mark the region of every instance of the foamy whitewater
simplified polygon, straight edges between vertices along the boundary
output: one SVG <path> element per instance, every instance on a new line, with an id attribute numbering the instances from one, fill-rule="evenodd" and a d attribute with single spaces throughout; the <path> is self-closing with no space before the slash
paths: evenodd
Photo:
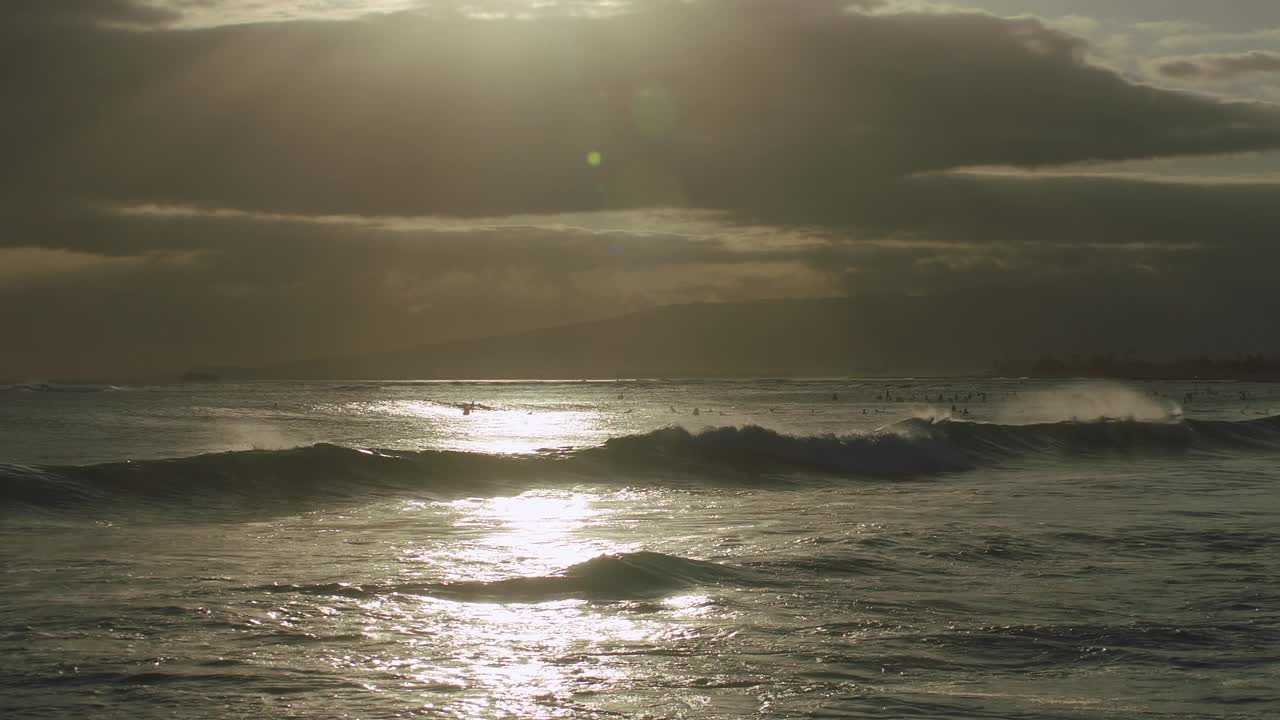
<path id="1" fill-rule="evenodd" d="M 1237 383 L 1118 383 L 999 380 L 663 381 L 390 383 L 281 383 L 126 387 L 31 384 L 0 387 L 0 717 L 9 718 L 1123 718 L 1276 718 L 1280 708 L 1280 386 Z"/>

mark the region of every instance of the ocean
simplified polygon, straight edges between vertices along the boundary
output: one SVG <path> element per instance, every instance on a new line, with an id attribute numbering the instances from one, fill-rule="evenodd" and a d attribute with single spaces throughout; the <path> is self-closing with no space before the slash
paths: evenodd
<path id="1" fill-rule="evenodd" d="M 1280 386 L 1240 383 L 1156 383 L 967 379 L 695 381 L 231 383 L 136 387 L 35 385 L 0 386 L 0 718 L 798 718 L 1271 719 L 1280 710 Z"/>

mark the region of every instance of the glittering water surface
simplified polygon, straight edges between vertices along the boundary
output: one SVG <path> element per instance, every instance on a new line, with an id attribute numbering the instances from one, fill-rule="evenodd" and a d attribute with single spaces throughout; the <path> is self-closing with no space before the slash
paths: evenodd
<path id="1" fill-rule="evenodd" d="M 0 389 L 0 562 L 0 709 L 5 717 L 331 717 L 586 718 L 590 717 L 1273 718 L 1280 712 L 1280 422 L 1280 392 L 1266 385 L 1168 385 L 903 380 L 772 382 L 282 384 L 99 389 L 89 392 Z"/>

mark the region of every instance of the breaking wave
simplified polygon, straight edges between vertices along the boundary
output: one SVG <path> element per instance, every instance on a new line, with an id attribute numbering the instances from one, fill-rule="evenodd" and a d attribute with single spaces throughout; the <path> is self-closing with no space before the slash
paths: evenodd
<path id="1" fill-rule="evenodd" d="M 414 493 L 448 496 L 509 492 L 549 483 L 622 482 L 629 484 L 651 480 L 682 482 L 776 481 L 779 476 L 842 478 L 905 478 L 940 475 L 995 465 L 1013 458 L 1043 456 L 1081 460 L 1098 456 L 1280 450 L 1280 416 L 1238 422 L 1187 420 L 1160 422 L 1113 420 L 1015 425 L 909 419 L 867 434 L 794 436 L 756 426 L 712 428 L 698 432 L 670 426 L 644 434 L 613 438 L 599 446 L 515 456 L 447 451 L 418 452 L 356 449 L 327 444 L 291 449 L 230 452 L 173 459 L 78 466 L 0 466 L 0 509 L 80 507 L 139 501 L 215 507 Z"/>

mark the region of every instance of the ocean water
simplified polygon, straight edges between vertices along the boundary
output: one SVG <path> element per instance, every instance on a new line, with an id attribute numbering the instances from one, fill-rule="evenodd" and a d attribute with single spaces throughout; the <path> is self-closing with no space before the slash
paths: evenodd
<path id="1" fill-rule="evenodd" d="M 0 717 L 9 718 L 1234 718 L 1280 718 L 1280 388 L 1264 384 L 907 380 L 228 384 L 112 388 L 39 385 L 0 387 Z"/>

